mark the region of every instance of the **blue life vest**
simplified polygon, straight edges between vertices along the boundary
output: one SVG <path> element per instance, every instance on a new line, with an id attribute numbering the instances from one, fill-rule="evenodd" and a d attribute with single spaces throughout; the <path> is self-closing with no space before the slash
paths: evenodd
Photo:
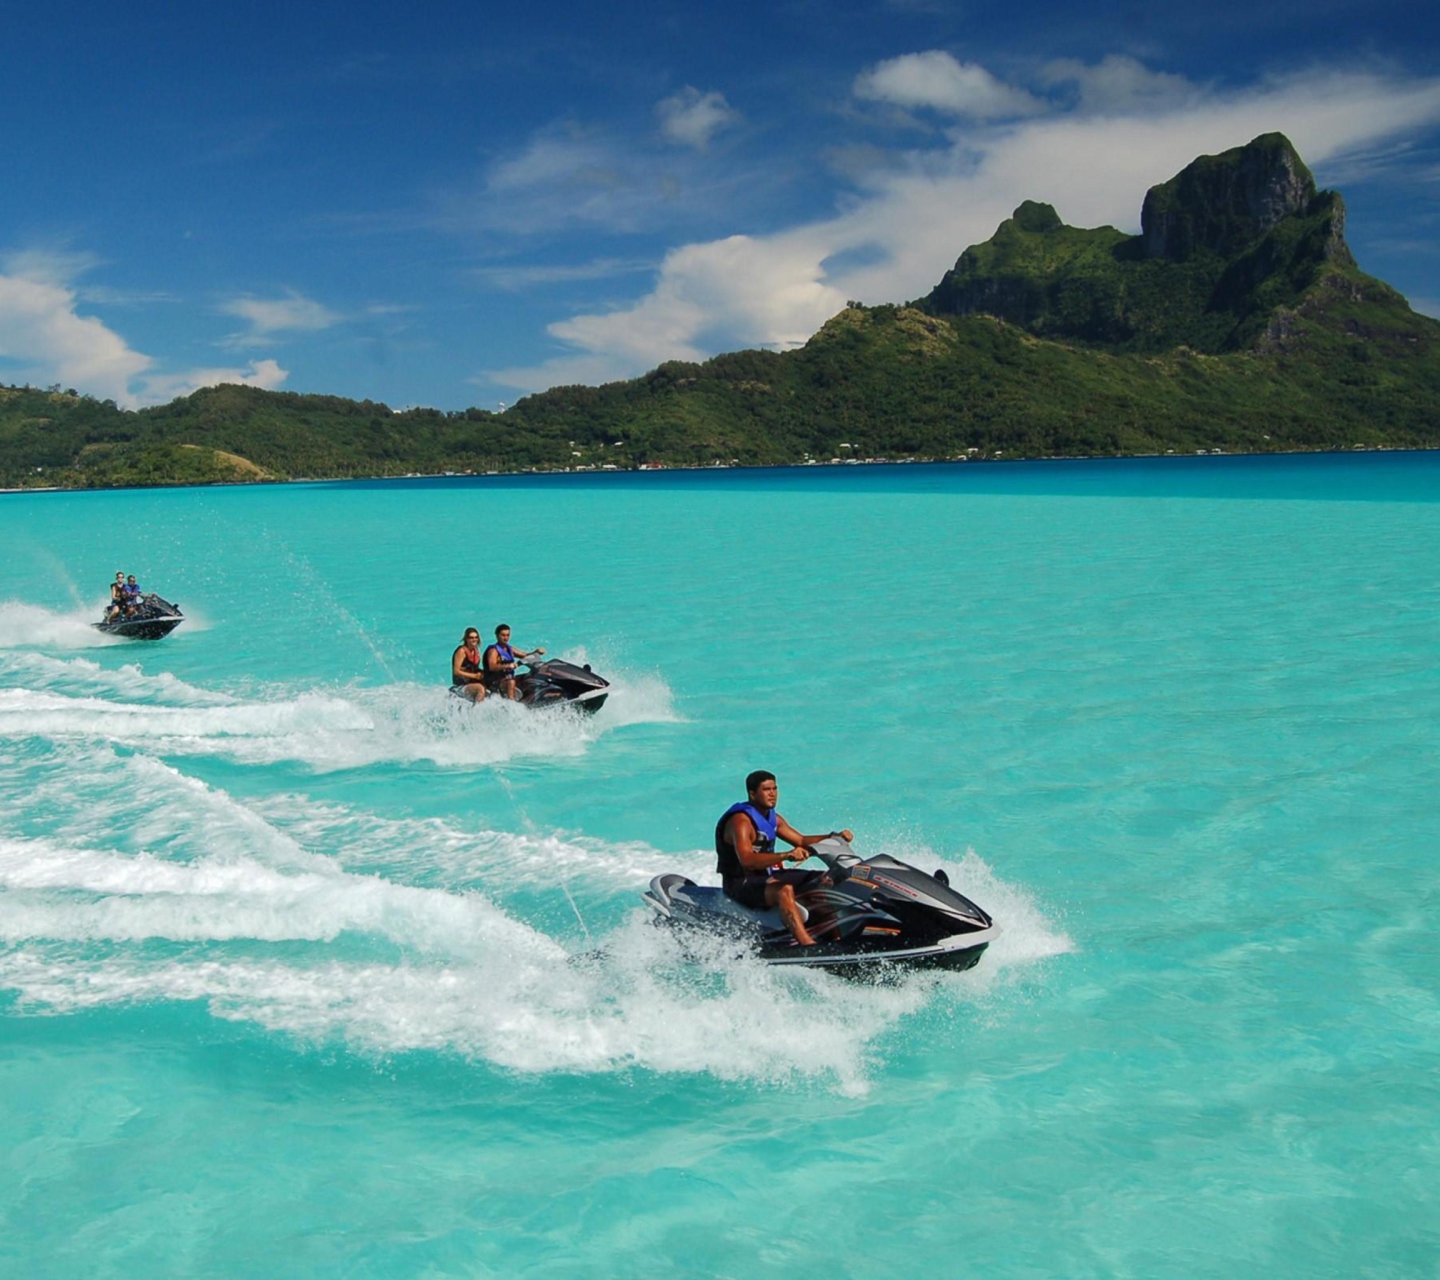
<path id="1" fill-rule="evenodd" d="M 493 690 L 502 687 L 503 682 L 513 677 L 517 659 L 512 647 L 496 642 L 487 647 L 482 665 L 486 687 Z M 491 651 L 496 653 L 500 666 L 492 669 L 488 663 L 488 657 Z"/>
<path id="2" fill-rule="evenodd" d="M 754 825 L 755 833 L 753 847 L 756 852 L 768 855 L 774 855 L 777 835 L 778 818 L 773 810 L 766 812 L 747 801 L 734 804 L 721 815 L 715 830 L 715 845 L 717 856 L 717 869 L 725 878 L 742 877 L 752 873 L 742 866 L 733 846 L 726 839 L 725 828 L 731 817 L 738 813 L 744 813 Z"/>

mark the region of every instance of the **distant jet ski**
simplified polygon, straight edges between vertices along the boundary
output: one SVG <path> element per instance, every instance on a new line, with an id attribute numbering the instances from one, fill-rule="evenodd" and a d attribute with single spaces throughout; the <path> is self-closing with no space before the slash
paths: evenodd
<path id="1" fill-rule="evenodd" d="M 703 930 L 743 942 L 769 964 L 806 966 L 857 976 L 894 966 L 966 969 L 973 967 L 1000 930 L 985 911 L 951 888 L 943 870 L 931 875 L 887 855 L 862 859 L 842 837 L 831 837 L 813 846 L 813 854 L 825 863 L 835 884 L 796 895 L 817 945 L 799 946 L 775 910 L 754 911 L 726 896 L 720 887 L 700 887 L 680 873 L 656 876 L 641 898 L 656 912 L 658 922 Z"/>
<path id="2" fill-rule="evenodd" d="M 130 639 L 157 640 L 166 636 L 184 620 L 179 607 L 151 592 L 140 596 L 127 612 L 118 613 L 92 625 L 101 632 Z"/>
<path id="3" fill-rule="evenodd" d="M 601 708 L 609 696 L 610 682 L 592 671 L 589 664 L 577 665 L 562 660 L 555 659 L 521 665 L 527 669 L 515 675 L 520 704 L 532 707 L 572 706 L 586 713 L 593 713 Z M 456 686 L 450 688 L 451 696 L 468 704 L 472 701 Z M 490 690 L 485 701 L 505 696 Z"/>

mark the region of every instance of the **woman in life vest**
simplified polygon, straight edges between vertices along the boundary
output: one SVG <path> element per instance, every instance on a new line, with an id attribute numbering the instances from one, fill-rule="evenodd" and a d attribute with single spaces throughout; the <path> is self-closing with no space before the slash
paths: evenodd
<path id="1" fill-rule="evenodd" d="M 461 645 L 452 653 L 452 689 L 476 703 L 486 697 L 483 662 L 479 647 L 479 630 L 470 626 L 465 630 Z"/>
<path id="2" fill-rule="evenodd" d="M 851 830 L 833 831 L 823 835 L 803 835 L 790 826 L 775 809 L 778 798 L 778 784 L 770 771 L 756 770 L 746 777 L 747 801 L 732 805 L 719 819 L 715 832 L 717 864 L 725 894 L 749 909 L 777 908 L 799 946 L 816 945 L 795 902 L 797 893 L 831 884 L 828 872 L 783 870 L 784 862 L 802 862 L 811 856 L 809 846 L 839 834 L 848 842 L 854 838 Z M 774 847 L 777 836 L 795 847 L 789 854 L 779 854 Z"/>
<path id="3" fill-rule="evenodd" d="M 495 630 L 496 642 L 486 648 L 484 656 L 484 677 L 486 688 L 493 692 L 498 692 L 511 699 L 518 700 L 521 696 L 515 684 L 514 673 L 519 662 L 547 652 L 543 647 L 528 651 L 515 649 L 510 645 L 511 629 L 507 624 L 501 624 Z"/>
<path id="4" fill-rule="evenodd" d="M 107 619 L 117 616 L 121 613 L 126 602 L 125 587 L 125 576 L 122 570 L 116 573 L 114 582 L 110 585 L 110 601 L 106 610 Z"/>

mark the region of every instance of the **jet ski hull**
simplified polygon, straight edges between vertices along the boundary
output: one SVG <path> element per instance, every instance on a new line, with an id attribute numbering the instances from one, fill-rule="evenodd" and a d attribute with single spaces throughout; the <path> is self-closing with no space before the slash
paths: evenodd
<path id="1" fill-rule="evenodd" d="M 662 922 L 736 940 L 765 963 L 822 969 L 848 976 L 877 975 L 900 968 L 970 969 L 976 965 L 1000 930 L 983 910 L 950 888 L 946 881 L 884 855 L 861 862 L 843 841 L 829 839 L 816 849 L 830 869 L 834 883 L 796 895 L 817 945 L 799 947 L 775 910 L 753 911 L 727 898 L 720 888 L 701 886 L 679 874 L 656 876 L 642 898 Z"/>
<path id="2" fill-rule="evenodd" d="M 100 623 L 92 624 L 96 629 L 106 634 L 113 635 L 128 639 L 155 640 L 164 638 L 184 620 L 180 617 L 123 621 L 113 624 Z"/>
<path id="3" fill-rule="evenodd" d="M 569 707 L 586 714 L 593 714 L 605 704 L 610 692 L 609 682 L 592 671 L 588 665 L 581 666 L 559 660 L 530 664 L 526 671 L 516 676 L 516 687 L 521 696 L 518 700 L 522 705 L 537 709 L 552 707 Z M 453 685 L 449 693 L 454 697 L 473 706 L 473 701 Z"/>

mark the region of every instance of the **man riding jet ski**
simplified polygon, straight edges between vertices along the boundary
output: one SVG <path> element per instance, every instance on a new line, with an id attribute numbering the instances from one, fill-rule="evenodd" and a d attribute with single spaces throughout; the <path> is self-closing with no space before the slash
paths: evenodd
<path id="1" fill-rule="evenodd" d="M 540 648 L 527 651 L 511 645 L 511 628 L 505 623 L 495 628 L 495 642 L 487 647 L 483 656 L 483 677 L 487 691 L 501 694 L 513 700 L 520 700 L 521 696 L 515 676 L 518 666 L 535 656 L 543 656 L 547 650 Z"/>
<path id="2" fill-rule="evenodd" d="M 716 869 L 721 875 L 724 894 L 744 907 L 759 911 L 776 908 L 798 945 L 816 945 L 797 906 L 796 893 L 833 885 L 828 872 L 783 870 L 784 861 L 803 862 L 810 857 L 810 846 L 838 835 L 848 841 L 854 839 L 850 830 L 806 837 L 791 827 L 775 809 L 779 787 L 773 774 L 760 769 L 746 776 L 747 801 L 734 804 L 722 815 L 715 829 Z M 775 846 L 777 836 L 793 846 L 791 853 L 778 856 Z"/>
<path id="3" fill-rule="evenodd" d="M 896 965 L 969 969 L 999 931 L 986 912 L 950 888 L 942 870 L 932 876 L 885 854 L 863 860 L 851 850 L 849 830 L 820 837 L 799 836 L 773 811 L 777 793 L 772 775 L 761 772 L 746 779 L 750 803 L 733 806 L 722 817 L 716 829 L 717 868 L 726 880 L 723 888 L 702 887 L 680 874 L 657 875 L 641 898 L 666 922 L 693 926 L 746 942 L 768 963 L 803 965 L 854 974 Z M 762 871 L 747 872 L 758 860 L 774 859 L 773 842 L 776 835 L 797 847 L 785 860 L 800 862 L 813 855 L 826 864 L 827 872 L 787 872 L 774 860 Z M 747 841 L 747 826 L 759 837 Z"/>

